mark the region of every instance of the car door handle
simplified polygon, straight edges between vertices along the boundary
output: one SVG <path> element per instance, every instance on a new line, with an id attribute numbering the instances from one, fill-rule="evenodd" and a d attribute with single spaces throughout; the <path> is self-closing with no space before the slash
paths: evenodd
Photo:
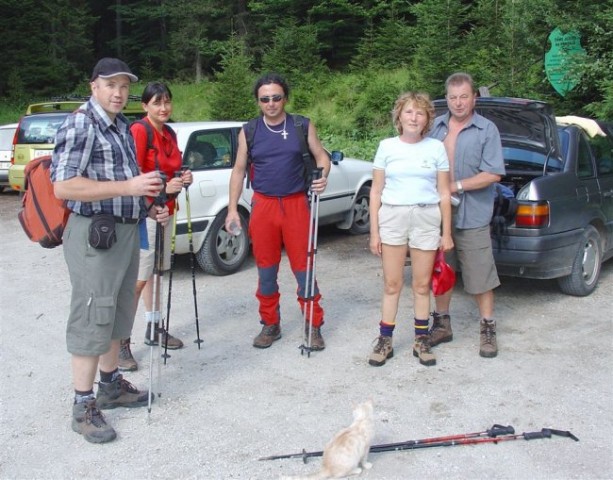
<path id="1" fill-rule="evenodd" d="M 607 198 L 612 197 L 613 197 L 613 190 L 611 190 L 603 193 L 603 197 Z"/>

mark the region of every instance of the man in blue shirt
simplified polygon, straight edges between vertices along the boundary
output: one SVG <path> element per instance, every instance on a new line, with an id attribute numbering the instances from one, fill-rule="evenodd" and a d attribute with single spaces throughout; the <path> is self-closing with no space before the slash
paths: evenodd
<path id="1" fill-rule="evenodd" d="M 493 256 L 489 224 L 493 213 L 494 185 L 506 173 L 499 131 L 493 123 L 475 112 L 476 94 L 471 76 L 465 73 L 454 73 L 446 80 L 446 96 L 449 112 L 436 118 L 430 136 L 443 141 L 449 158 L 450 170 L 451 192 L 459 197 L 460 201 L 453 214 L 453 227 L 454 253 L 449 260 L 452 265 L 460 265 L 465 291 L 475 297 L 480 313 L 480 355 L 487 358 L 496 357 L 498 350 L 496 336 L 496 324 L 493 318 L 494 304 L 493 289 L 500 285 Z M 431 334 L 431 346 L 451 341 L 453 337 L 449 309 L 453 289 L 445 294 L 435 298 L 436 306 Z"/>
<path id="2" fill-rule="evenodd" d="M 140 175 L 127 119 L 121 113 L 128 99 L 130 83 L 138 80 L 125 63 L 115 58 L 104 58 L 95 66 L 91 79 L 91 99 L 76 112 L 68 117 L 57 133 L 51 171 L 56 197 L 66 200 L 71 213 L 63 235 L 63 248 L 72 286 L 72 295 L 66 335 L 68 351 L 72 354 L 72 370 L 75 395 L 71 428 L 91 443 L 104 443 L 114 439 L 117 433 L 105 420 L 99 409 L 148 405 L 149 393 L 140 391 L 122 377 L 118 370 L 120 339 L 129 336 L 136 308 L 135 289 L 139 260 L 139 239 L 138 220 L 147 212 L 163 224 L 169 215 L 166 207 L 147 208 L 143 196 L 156 197 L 164 186 L 158 171 Z M 101 249 L 90 236 L 90 228 L 101 213 L 106 215 L 107 227 L 115 230 L 111 240 Z M 94 398 L 93 385 L 97 368 L 101 372 L 98 392 Z"/>

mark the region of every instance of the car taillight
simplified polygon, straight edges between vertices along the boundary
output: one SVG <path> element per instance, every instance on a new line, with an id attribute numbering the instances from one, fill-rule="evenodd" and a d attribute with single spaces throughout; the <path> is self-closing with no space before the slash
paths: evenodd
<path id="1" fill-rule="evenodd" d="M 15 131 L 12 143 L 11 152 L 11 157 L 10 162 L 13 166 L 14 165 L 15 147 L 15 146 L 17 142 L 19 129 L 20 127 L 20 123 L 15 130 Z"/>
<path id="2" fill-rule="evenodd" d="M 549 223 L 549 216 L 550 212 L 548 203 L 530 203 L 526 204 L 522 203 L 518 205 L 515 218 L 516 227 L 533 228 L 538 228 L 547 226 Z"/>

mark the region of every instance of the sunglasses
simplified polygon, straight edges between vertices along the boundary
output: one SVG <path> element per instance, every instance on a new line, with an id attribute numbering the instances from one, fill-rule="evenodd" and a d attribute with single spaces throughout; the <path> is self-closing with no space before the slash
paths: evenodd
<path id="1" fill-rule="evenodd" d="M 282 95 L 271 95 L 273 96 L 269 96 L 259 97 L 259 101 L 263 103 L 275 102 L 279 102 L 286 98 Z"/>

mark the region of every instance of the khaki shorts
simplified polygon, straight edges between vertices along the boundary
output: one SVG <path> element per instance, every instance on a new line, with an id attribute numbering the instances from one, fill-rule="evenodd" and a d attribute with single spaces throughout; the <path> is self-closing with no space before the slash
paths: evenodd
<path id="1" fill-rule="evenodd" d="M 140 249 L 140 264 L 138 274 L 138 281 L 147 281 L 153 274 L 155 259 L 155 241 L 156 227 L 157 221 L 147 217 L 146 222 L 149 248 L 146 250 Z M 173 215 L 168 217 L 168 222 L 163 229 L 164 234 L 163 245 L 163 271 L 170 270 L 171 244 Z"/>
<path id="2" fill-rule="evenodd" d="M 457 272 L 459 263 L 465 291 L 472 295 L 480 294 L 492 290 L 500 285 L 494 260 L 489 226 L 472 229 L 453 229 L 454 250 L 446 254 L 446 260 Z"/>
<path id="3" fill-rule="evenodd" d="M 440 245 L 441 213 L 438 204 L 418 205 L 394 205 L 382 204 L 378 213 L 381 242 L 388 245 L 407 245 L 411 248 L 423 250 L 437 250 Z"/>
<path id="4" fill-rule="evenodd" d="M 63 249 L 72 287 L 72 295 L 66 333 L 67 349 L 71 354 L 86 356 L 99 356 L 109 351 L 112 339 L 128 338 L 131 332 L 136 311 L 135 290 L 139 258 L 139 233 L 137 224 L 115 224 L 117 242 L 108 250 L 97 250 L 89 245 L 88 234 L 91 218 L 71 214 L 63 235 Z"/>

